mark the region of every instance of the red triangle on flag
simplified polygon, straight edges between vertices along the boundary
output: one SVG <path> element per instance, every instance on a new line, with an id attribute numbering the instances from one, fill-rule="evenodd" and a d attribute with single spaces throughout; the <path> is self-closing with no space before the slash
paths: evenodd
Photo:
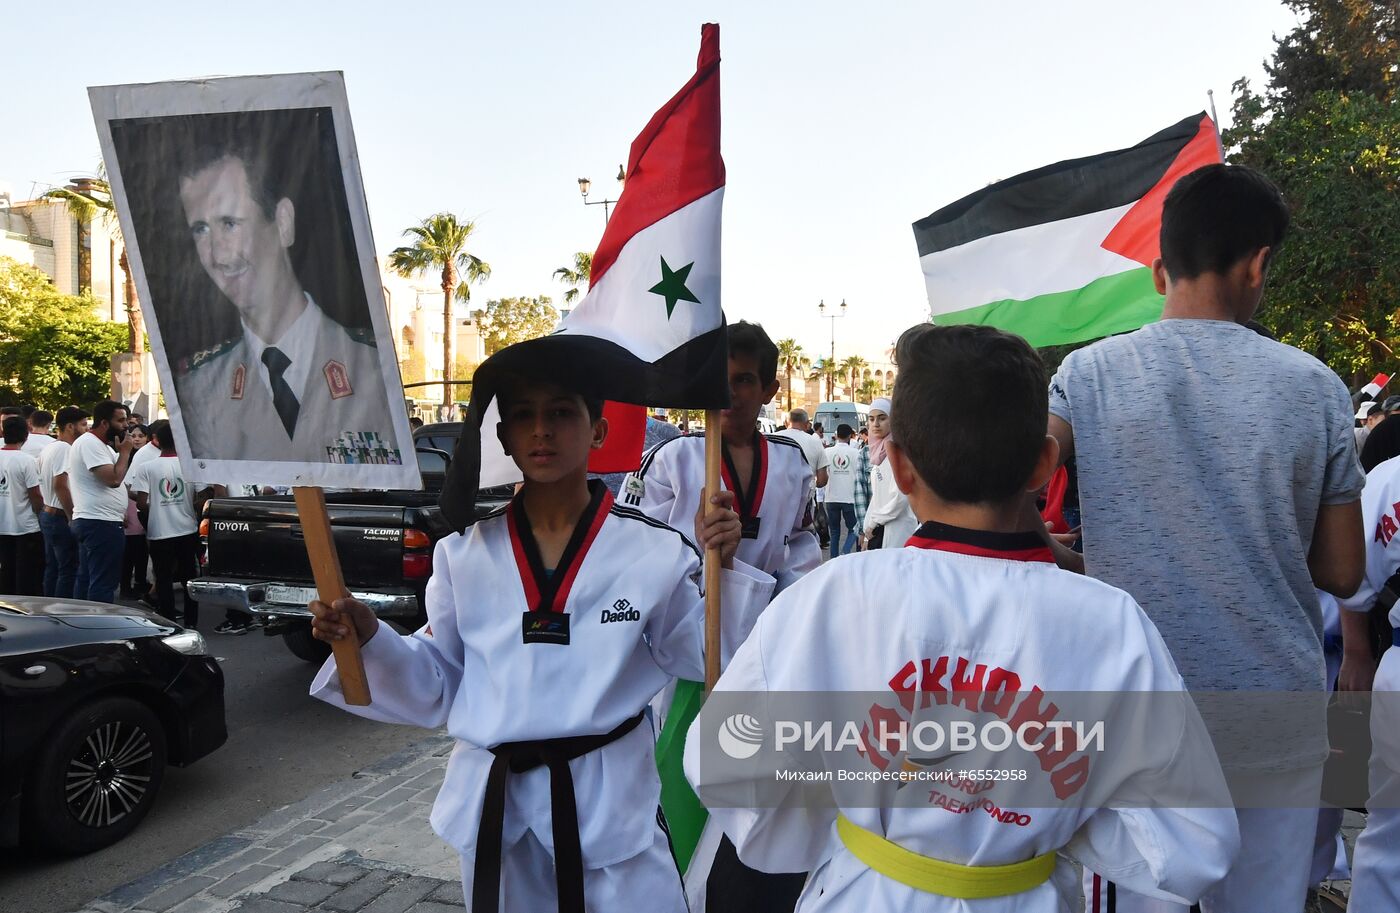
<path id="1" fill-rule="evenodd" d="M 587 471 L 598 474 L 622 472 L 630 472 L 639 468 L 644 445 L 647 413 L 646 406 L 606 401 L 604 405 L 603 417 L 608 420 L 609 428 L 603 447 L 590 455 Z"/>
<path id="2" fill-rule="evenodd" d="M 1162 177 L 1120 220 L 1101 243 L 1101 247 L 1149 267 L 1160 254 L 1160 233 L 1162 208 L 1166 195 L 1182 176 L 1199 168 L 1222 161 L 1218 136 L 1213 120 L 1203 116 L 1197 133 L 1182 149 Z"/>

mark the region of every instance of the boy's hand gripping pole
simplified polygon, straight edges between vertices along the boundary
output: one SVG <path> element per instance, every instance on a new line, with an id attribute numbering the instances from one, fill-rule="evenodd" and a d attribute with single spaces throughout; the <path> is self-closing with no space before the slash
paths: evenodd
<path id="1" fill-rule="evenodd" d="M 345 585 L 335 546 L 322 487 L 300 486 L 294 488 L 294 497 L 319 599 L 328 605 L 351 595 Z M 359 645 L 358 635 L 352 623 L 351 628 L 353 636 L 332 642 L 332 646 L 345 703 L 354 706 L 367 706 L 372 702 Z"/>

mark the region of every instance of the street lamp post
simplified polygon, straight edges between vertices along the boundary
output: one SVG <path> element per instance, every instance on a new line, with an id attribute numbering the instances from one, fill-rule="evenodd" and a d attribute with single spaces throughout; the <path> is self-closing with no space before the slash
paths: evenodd
<path id="1" fill-rule="evenodd" d="M 847 305 L 843 297 L 839 307 L 833 306 L 829 315 L 823 300 L 819 302 L 819 312 L 822 317 L 831 321 L 831 342 L 830 355 L 828 363 L 828 401 L 834 401 L 834 379 L 835 363 L 834 354 L 835 348 L 834 343 L 835 337 L 834 330 L 835 320 L 847 316 Z"/>
<path id="2" fill-rule="evenodd" d="M 592 201 L 588 200 L 591 184 L 590 178 L 582 177 L 577 182 L 585 205 L 603 205 L 605 214 L 605 226 L 610 218 L 610 205 L 618 201 L 615 199 L 606 199 L 598 201 Z M 619 185 L 619 196 L 626 179 L 625 167 L 620 164 L 616 178 Z"/>

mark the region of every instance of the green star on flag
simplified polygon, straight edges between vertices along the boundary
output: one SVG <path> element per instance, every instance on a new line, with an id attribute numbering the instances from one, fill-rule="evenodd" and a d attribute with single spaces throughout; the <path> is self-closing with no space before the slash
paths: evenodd
<path id="1" fill-rule="evenodd" d="M 694 261 L 677 270 L 672 270 L 662 255 L 661 260 L 662 280 L 647 291 L 662 296 L 666 299 L 667 317 L 671 317 L 676 303 L 681 300 L 696 303 L 701 303 L 686 286 L 685 282 L 694 265 Z"/>

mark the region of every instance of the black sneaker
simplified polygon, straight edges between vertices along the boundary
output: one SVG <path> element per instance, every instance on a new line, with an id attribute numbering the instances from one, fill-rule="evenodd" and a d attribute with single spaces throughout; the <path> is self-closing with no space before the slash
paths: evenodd
<path id="1" fill-rule="evenodd" d="M 249 622 L 244 622 L 231 620 L 227 620 L 213 628 L 213 633 L 236 636 L 248 633 L 252 626 Z"/>

